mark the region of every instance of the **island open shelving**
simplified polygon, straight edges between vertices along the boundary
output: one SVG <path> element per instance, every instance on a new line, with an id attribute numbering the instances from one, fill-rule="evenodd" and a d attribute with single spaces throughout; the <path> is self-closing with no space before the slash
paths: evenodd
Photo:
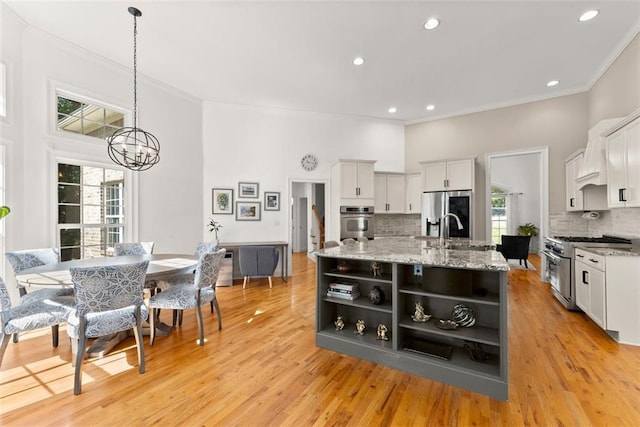
<path id="1" fill-rule="evenodd" d="M 508 399 L 508 377 L 506 267 L 502 266 L 499 255 L 457 250 L 445 257 L 450 261 L 452 255 L 455 262 L 435 262 L 427 256 L 425 265 L 412 258 L 409 262 L 391 262 L 392 256 L 375 257 L 375 245 L 371 244 L 367 255 L 360 247 L 358 253 L 351 254 L 349 249 L 326 250 L 318 254 L 317 283 L 317 316 L 316 345 L 445 383 L 477 392 L 502 400 Z M 456 304 L 464 304 L 475 313 L 475 324 L 470 327 L 459 327 L 453 330 L 441 329 L 436 326 L 438 319 L 451 319 L 451 311 Z M 331 283 L 358 283 L 360 297 L 352 301 L 326 296 Z M 369 301 L 368 295 L 373 286 L 378 286 L 385 295 L 384 304 L 376 305 Z M 432 316 L 428 322 L 417 322 L 412 319 L 417 301 L 423 305 L 426 313 Z M 376 328 L 383 323 L 388 331 L 389 341 L 377 340 Z M 355 325 L 358 320 L 364 320 L 366 328 L 363 336 L 355 334 Z M 470 350 L 479 348 L 485 360 L 472 360 Z M 370 264 L 375 261 L 380 265 L 381 275 L 373 277 Z M 340 315 L 345 325 L 343 330 L 336 330 L 335 322 Z M 480 256 L 491 260 L 486 268 L 477 261 Z M 464 257 L 469 257 L 473 262 L 459 264 Z M 344 272 L 345 262 L 350 270 Z M 344 269 L 338 271 L 339 262 Z"/>

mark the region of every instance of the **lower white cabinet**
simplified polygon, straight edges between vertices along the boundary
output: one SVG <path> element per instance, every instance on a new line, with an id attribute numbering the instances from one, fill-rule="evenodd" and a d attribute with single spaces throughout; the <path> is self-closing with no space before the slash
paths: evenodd
<path id="1" fill-rule="evenodd" d="M 618 342 L 628 344 L 640 346 L 640 255 L 629 252 L 598 248 L 577 248 L 575 252 L 575 273 L 576 303 L 592 320 Z"/>
<path id="2" fill-rule="evenodd" d="M 576 304 L 597 324 L 603 329 L 607 329 L 606 318 L 606 300 L 605 277 L 605 258 L 585 251 L 576 250 L 575 276 L 576 300 Z"/>

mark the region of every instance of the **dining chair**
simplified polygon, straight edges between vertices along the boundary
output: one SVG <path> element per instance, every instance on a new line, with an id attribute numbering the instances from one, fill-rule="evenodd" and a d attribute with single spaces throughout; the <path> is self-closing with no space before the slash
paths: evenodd
<path id="1" fill-rule="evenodd" d="M 144 347 L 142 335 L 142 322 L 147 319 L 148 311 L 144 303 L 143 290 L 149 260 L 138 263 L 93 267 L 69 268 L 74 286 L 76 306 L 68 318 L 67 332 L 72 340 L 72 350 L 75 367 L 74 394 L 79 395 L 82 389 L 82 364 L 86 354 L 87 338 L 95 338 L 133 329 L 137 348 L 139 373 L 145 373 Z"/>
<path id="2" fill-rule="evenodd" d="M 199 331 L 199 345 L 204 345 L 204 328 L 201 309 L 201 305 L 213 302 L 218 320 L 218 330 L 222 329 L 221 313 L 217 299 L 215 285 L 226 252 L 225 248 L 213 252 L 204 253 L 199 259 L 195 274 L 190 282 L 174 284 L 167 289 L 149 298 L 149 308 L 152 309 L 151 322 L 150 345 L 154 345 L 155 337 L 155 324 L 157 320 L 157 310 L 162 309 L 185 310 L 195 308 Z M 173 327 L 176 325 L 176 319 L 174 315 Z"/>
<path id="3" fill-rule="evenodd" d="M 118 243 L 114 244 L 114 256 L 139 255 L 153 254 L 154 242 L 141 242 L 139 243 Z"/>
<path id="4" fill-rule="evenodd" d="M 42 248 L 40 249 L 34 249 L 15 251 L 6 253 L 7 258 L 15 275 L 16 275 L 27 269 L 45 265 L 55 264 L 59 262 L 59 254 L 56 248 Z M 53 287 L 28 291 L 25 287 L 19 285 L 20 304 L 26 304 L 45 300 L 58 297 L 72 297 L 74 292 L 72 288 L 65 288 Z M 52 336 L 53 346 L 57 348 L 58 342 L 57 325 L 54 329 L 52 326 Z M 18 334 L 16 333 L 13 338 L 14 343 L 18 343 Z"/>
<path id="5" fill-rule="evenodd" d="M 26 303 L 22 303 L 15 307 L 12 307 L 11 300 L 4 281 L 0 276 L 0 305 L 1 315 L 2 337 L 0 343 L 0 366 L 11 336 L 21 332 L 50 327 L 55 330 L 54 334 L 56 338 L 53 346 L 57 348 L 58 325 L 66 322 L 73 308 L 72 307 L 74 302 L 73 297 L 68 296 L 42 300 L 36 300 Z"/>

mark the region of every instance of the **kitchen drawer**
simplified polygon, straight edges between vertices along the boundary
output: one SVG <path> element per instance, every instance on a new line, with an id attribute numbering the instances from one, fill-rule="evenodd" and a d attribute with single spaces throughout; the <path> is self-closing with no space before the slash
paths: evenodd
<path id="1" fill-rule="evenodd" d="M 587 250 L 576 248 L 575 254 L 576 260 L 584 263 L 588 265 L 601 271 L 605 271 L 605 256 L 600 255 L 592 253 Z"/>

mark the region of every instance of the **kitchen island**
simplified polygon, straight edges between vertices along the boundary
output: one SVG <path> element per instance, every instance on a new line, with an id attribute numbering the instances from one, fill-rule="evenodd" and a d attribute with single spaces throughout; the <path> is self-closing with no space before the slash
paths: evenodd
<path id="1" fill-rule="evenodd" d="M 504 400 L 508 398 L 507 306 L 506 283 L 507 263 L 500 253 L 475 243 L 448 249 L 430 247 L 430 241 L 410 238 L 385 238 L 318 251 L 316 331 L 316 345 L 414 374 Z M 452 320 L 454 307 L 460 305 L 457 319 L 468 327 L 458 326 L 454 329 L 442 329 L 455 326 L 444 320 Z M 425 316 L 420 315 L 419 305 L 423 307 Z M 357 332 L 364 325 L 363 335 Z"/>

